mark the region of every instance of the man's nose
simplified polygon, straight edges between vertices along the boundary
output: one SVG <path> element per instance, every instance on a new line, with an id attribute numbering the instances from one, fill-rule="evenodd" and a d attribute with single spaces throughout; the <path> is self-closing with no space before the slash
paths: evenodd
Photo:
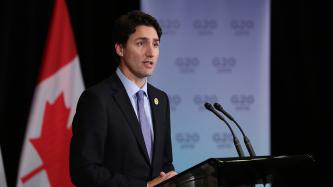
<path id="1" fill-rule="evenodd" d="M 155 50 L 156 50 L 153 45 L 148 45 L 146 49 L 146 55 L 147 57 L 151 57 L 155 56 Z"/>

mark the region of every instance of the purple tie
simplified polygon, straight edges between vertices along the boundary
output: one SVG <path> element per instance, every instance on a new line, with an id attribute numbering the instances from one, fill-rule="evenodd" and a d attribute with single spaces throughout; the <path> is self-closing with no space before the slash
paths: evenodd
<path id="1" fill-rule="evenodd" d="M 146 147 L 150 160 L 151 162 L 152 150 L 152 135 L 149 123 L 144 109 L 144 92 L 143 90 L 139 90 L 136 94 L 137 98 L 137 107 L 138 117 L 141 127 L 142 132 L 144 139 Z"/>

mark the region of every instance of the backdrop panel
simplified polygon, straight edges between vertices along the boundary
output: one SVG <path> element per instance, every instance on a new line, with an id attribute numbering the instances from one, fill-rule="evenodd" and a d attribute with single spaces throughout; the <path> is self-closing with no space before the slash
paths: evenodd
<path id="1" fill-rule="evenodd" d="M 270 155 L 270 149 L 270 66 L 269 60 L 270 56 L 270 0 L 211 0 L 207 1 L 201 0 L 142 0 L 142 10 L 151 14 L 157 18 L 162 25 L 163 31 L 159 64 L 154 75 L 150 80 L 156 86 L 166 91 L 169 95 L 171 105 L 172 125 L 172 134 L 175 168 L 180 172 L 197 163 L 211 157 L 235 157 L 237 153 L 233 145 L 231 134 L 225 124 L 204 108 L 204 102 L 217 102 L 222 104 L 227 111 L 233 115 L 251 140 L 257 155 Z M 243 137 L 233 124 L 234 130 L 241 142 Z M 242 141 L 244 152 L 248 155 L 245 146 Z"/>

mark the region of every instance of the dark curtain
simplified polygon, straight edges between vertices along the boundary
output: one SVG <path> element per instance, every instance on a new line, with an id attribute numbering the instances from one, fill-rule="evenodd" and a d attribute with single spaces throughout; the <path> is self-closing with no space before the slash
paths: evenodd
<path id="1" fill-rule="evenodd" d="M 292 1 L 283 0 L 285 1 L 273 0 L 271 8 L 272 12 L 271 21 L 271 133 L 272 155 L 300 154 L 304 154 L 308 153 L 313 155 L 317 163 L 315 173 L 311 179 L 305 177 L 303 181 L 296 181 L 297 186 L 323 186 L 329 184 L 329 175 L 328 175 L 330 159 L 328 153 L 331 146 L 329 144 L 329 123 L 328 116 L 330 95 L 328 91 L 330 87 L 327 71 L 329 63 L 329 48 L 328 42 L 332 34 L 329 30 L 330 16 L 330 11 L 327 3 L 311 1 L 304 1 L 300 0 Z M 302 171 L 305 173 L 313 171 Z"/>
<path id="2" fill-rule="evenodd" d="M 303 1 L 272 0 L 271 36 L 271 135 L 272 155 L 303 154 L 308 153 L 313 154 L 318 163 L 318 170 L 316 178 L 320 178 L 318 184 L 327 184 L 330 176 L 322 169 L 329 169 L 328 162 L 329 141 L 328 120 L 330 95 L 327 91 L 330 87 L 327 71 L 327 67 L 330 62 L 327 41 L 332 32 L 328 32 L 330 24 L 328 5 L 321 2 Z M 1 144 L 8 185 L 15 186 L 19 160 L 32 98 L 39 70 L 53 4 L 53 0 L 2 0 L 0 4 L 0 126 L 0 134 Z M 127 11 L 140 8 L 140 0 L 104 1 L 80 0 L 68 0 L 68 4 L 79 54 L 85 86 L 89 87 L 107 77 L 116 68 L 112 59 L 111 28 L 114 18 Z"/>

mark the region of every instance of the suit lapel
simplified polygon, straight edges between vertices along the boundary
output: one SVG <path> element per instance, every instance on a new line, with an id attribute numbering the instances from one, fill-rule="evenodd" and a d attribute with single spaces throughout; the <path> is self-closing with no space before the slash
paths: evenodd
<path id="1" fill-rule="evenodd" d="M 163 107 L 159 105 L 160 95 L 155 92 L 149 85 L 148 88 L 148 92 L 151 110 L 152 112 L 152 117 L 154 132 L 153 160 L 153 163 L 155 159 L 154 159 L 157 154 L 162 152 L 164 150 L 159 150 L 162 148 L 161 143 L 163 136 L 161 135 L 163 135 L 161 131 L 164 131 L 160 128 L 162 127 L 160 123 L 164 120 L 160 118 L 164 117 L 163 116 L 163 114 L 161 114 L 161 107 Z"/>
<path id="2" fill-rule="evenodd" d="M 121 110 L 122 110 L 123 114 L 128 122 L 128 124 L 134 135 L 135 136 L 141 150 L 147 162 L 150 163 L 148 154 L 145 145 L 142 133 L 139 122 L 136 115 L 130 100 L 126 91 L 119 78 L 115 74 L 115 77 L 114 82 L 117 84 L 114 84 L 113 89 L 117 91 L 116 92 L 113 96 L 113 98 L 118 105 Z"/>

